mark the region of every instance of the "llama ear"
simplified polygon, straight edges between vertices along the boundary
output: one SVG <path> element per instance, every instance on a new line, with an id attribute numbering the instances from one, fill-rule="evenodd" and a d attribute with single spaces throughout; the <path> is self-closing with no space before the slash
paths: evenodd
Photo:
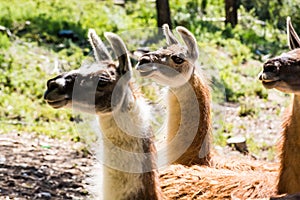
<path id="1" fill-rule="evenodd" d="M 180 35 L 186 45 L 188 49 L 188 54 L 189 58 L 193 60 L 193 61 L 197 60 L 199 55 L 198 51 L 197 42 L 195 38 L 192 33 L 185 28 L 180 26 L 176 27 L 176 30 Z"/>
<path id="2" fill-rule="evenodd" d="M 89 41 L 92 47 L 94 52 L 94 56 L 97 62 L 98 61 L 107 60 L 111 60 L 111 57 L 108 51 L 100 38 L 99 38 L 94 29 L 89 29 L 88 34 Z"/>
<path id="3" fill-rule="evenodd" d="M 108 32 L 104 33 L 104 34 L 107 39 L 112 47 L 113 50 L 115 54 L 118 58 L 119 64 L 119 68 L 121 73 L 124 74 L 129 71 L 131 72 L 132 70 L 132 68 L 130 60 L 127 49 L 122 39 L 117 35 L 113 33 Z"/>
<path id="4" fill-rule="evenodd" d="M 298 48 L 300 48 L 300 41 L 299 37 L 294 29 L 294 28 L 291 22 L 291 18 L 289 17 L 287 17 L 287 30 L 288 44 L 290 49 L 292 50 Z"/>
<path id="5" fill-rule="evenodd" d="M 166 39 L 168 45 L 177 44 L 179 44 L 178 40 L 177 40 L 169 28 L 168 24 L 164 24 L 162 27 L 164 35 L 165 35 Z"/>

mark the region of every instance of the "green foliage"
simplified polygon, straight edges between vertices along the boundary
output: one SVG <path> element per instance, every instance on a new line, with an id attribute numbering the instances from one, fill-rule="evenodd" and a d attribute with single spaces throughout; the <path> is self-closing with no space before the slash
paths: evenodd
<path id="1" fill-rule="evenodd" d="M 202 64 L 205 67 L 204 72 L 209 73 L 212 81 L 213 95 L 214 100 L 218 99 L 220 100 L 224 100 L 232 102 L 239 102 L 241 97 L 257 95 L 261 98 L 267 98 L 267 91 L 263 87 L 257 80 L 257 76 L 261 69 L 262 63 L 258 61 L 253 61 L 250 55 L 253 55 L 248 47 L 244 45 L 239 41 L 234 39 L 225 39 L 219 38 L 215 41 L 218 46 L 207 47 L 207 43 L 200 43 L 200 60 Z"/>
<path id="2" fill-rule="evenodd" d="M 221 146 L 225 146 L 227 144 L 227 140 L 231 133 L 233 129 L 233 124 L 231 123 L 227 123 L 221 120 L 220 120 L 216 122 L 215 123 L 221 126 L 215 131 L 214 132 L 213 136 L 213 140 L 215 144 Z"/>
<path id="3" fill-rule="evenodd" d="M 239 116 L 242 117 L 249 116 L 253 116 L 258 115 L 259 111 L 259 110 L 256 105 L 255 102 L 256 102 L 255 99 L 249 98 L 247 99 L 242 99 L 239 107 Z"/>
<path id="4" fill-rule="evenodd" d="M 33 1 L 21 0 L 14 0 L 10 1 L 2 1 L 0 5 L 0 20 L 2 25 L 10 29 L 15 34 L 30 41 L 38 41 L 41 45 L 50 44 L 58 44 L 63 43 L 65 39 L 57 36 L 60 30 L 72 30 L 73 34 L 72 39 L 76 41 L 78 45 L 86 45 L 86 33 L 89 28 L 94 28 L 99 35 L 102 36 L 104 31 L 116 32 L 129 29 L 129 27 L 133 29 L 139 28 L 141 25 L 146 26 L 154 26 L 155 24 L 154 12 L 155 4 L 151 4 L 150 7 L 140 3 L 128 2 L 127 9 L 124 10 L 122 7 L 114 5 L 111 1 L 100 1 L 94 0 L 78 1 L 74 0 L 66 1 L 52 0 L 48 1 L 40 0 Z M 139 9 L 139 13 L 135 11 Z"/>
<path id="5" fill-rule="evenodd" d="M 257 18 L 261 20 L 266 21 L 271 24 L 275 27 L 277 28 L 284 29 L 286 28 L 286 18 L 287 16 L 291 16 L 293 21 L 296 28 L 296 30 L 300 30 L 300 18 L 298 14 L 300 6 L 300 1 L 298 0 L 292 0 L 286 1 L 278 0 L 280 1 L 272 0 L 267 0 L 263 1 L 257 0 L 241 0 L 241 5 L 245 7 L 247 12 L 253 12 Z"/>
<path id="6" fill-rule="evenodd" d="M 8 34 L 4 34 L 0 32 L 0 48 L 6 49 L 7 48 L 10 46 L 10 41 L 8 36 L 6 35 Z M 1 62 L 1 58 L 0 60 Z"/>
<path id="7" fill-rule="evenodd" d="M 13 131 L 28 132 L 34 132 L 40 134 L 47 134 L 54 137 L 60 137 L 67 134 L 70 137 L 74 137 L 78 134 L 73 129 L 72 114 L 70 111 L 60 112 L 47 106 L 43 100 L 43 93 L 45 90 L 45 82 L 49 77 L 42 68 L 46 65 L 52 65 L 47 61 L 48 58 L 43 57 L 39 54 L 35 54 L 35 44 L 19 45 L 13 44 L 12 48 L 0 51 L 0 104 L 1 108 L 6 108 L 0 110 L 0 114 L 1 132 L 9 132 Z M 48 54 L 49 58 L 54 55 Z M 65 123 L 56 123 L 63 121 Z M 40 51 L 39 53 L 44 53 Z"/>

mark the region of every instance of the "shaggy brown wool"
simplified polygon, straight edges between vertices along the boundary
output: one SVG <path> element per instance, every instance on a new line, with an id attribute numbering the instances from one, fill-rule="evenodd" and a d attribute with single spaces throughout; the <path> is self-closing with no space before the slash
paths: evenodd
<path id="1" fill-rule="evenodd" d="M 172 165 L 160 172 L 160 176 L 161 186 L 166 200 L 177 199 L 184 200 L 199 199 L 221 199 L 252 199 L 269 198 L 276 195 L 276 179 L 278 175 L 279 166 L 278 163 L 270 163 L 252 160 L 242 160 L 232 161 L 227 159 L 227 165 L 221 157 L 219 163 L 211 167 L 194 165 L 194 166 L 189 167 L 181 165 Z"/>

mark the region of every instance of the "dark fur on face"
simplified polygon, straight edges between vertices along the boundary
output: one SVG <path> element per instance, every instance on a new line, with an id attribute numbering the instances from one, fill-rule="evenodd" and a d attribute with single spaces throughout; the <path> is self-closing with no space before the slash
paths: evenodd
<path id="1" fill-rule="evenodd" d="M 263 82 L 262 83 L 267 89 L 271 89 L 274 88 L 280 90 L 280 91 L 289 93 L 292 91 L 298 91 L 300 87 L 300 74 L 298 77 L 297 75 L 300 70 L 300 49 L 296 49 L 286 53 L 285 53 L 278 57 L 276 57 L 267 61 L 263 66 L 263 71 L 262 71 L 259 76 L 259 80 Z"/>
<path id="2" fill-rule="evenodd" d="M 64 73 L 47 81 L 47 89 L 44 95 L 45 99 L 49 105 L 55 108 L 59 108 L 70 105 L 80 110 L 93 113 L 94 112 L 111 112 L 111 95 L 116 83 L 120 76 L 119 72 L 116 67 L 112 62 L 108 64 L 109 67 L 105 69 L 101 69 L 98 64 L 93 64 L 90 66 Z"/>

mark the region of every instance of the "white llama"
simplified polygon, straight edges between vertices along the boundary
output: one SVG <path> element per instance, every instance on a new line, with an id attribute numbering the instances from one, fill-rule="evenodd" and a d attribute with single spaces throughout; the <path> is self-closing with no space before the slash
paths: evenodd
<path id="1" fill-rule="evenodd" d="M 108 200 L 150 200 L 161 199 L 161 193 L 156 165 L 156 150 L 153 142 L 149 116 L 148 106 L 143 98 L 135 92 L 131 82 L 132 72 L 131 64 L 126 47 L 120 37 L 112 33 L 106 33 L 105 36 L 108 40 L 114 52 L 118 58 L 118 62 L 113 62 L 104 45 L 93 29 L 89 31 L 88 36 L 94 51 L 96 62 L 80 69 L 64 73 L 52 79 L 48 80 L 47 87 L 44 97 L 48 104 L 54 108 L 72 107 L 78 110 L 91 113 L 95 113 L 99 116 L 99 121 L 103 136 L 103 153 L 104 157 L 103 174 L 103 186 L 97 190 L 96 198 Z"/>

